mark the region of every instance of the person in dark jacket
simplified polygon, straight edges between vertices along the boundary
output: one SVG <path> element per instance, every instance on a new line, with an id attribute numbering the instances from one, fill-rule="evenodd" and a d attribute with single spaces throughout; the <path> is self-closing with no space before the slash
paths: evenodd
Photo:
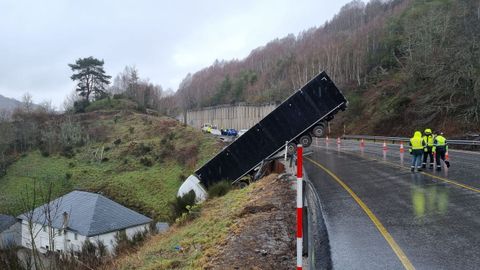
<path id="1" fill-rule="evenodd" d="M 426 168 L 427 164 L 427 160 L 429 156 L 430 159 L 429 168 L 433 170 L 434 162 L 433 150 L 434 140 L 434 136 L 431 129 L 428 128 L 424 130 L 424 134 L 423 139 L 426 145 L 425 146 L 423 155 L 423 159 L 422 168 Z"/>
<path id="2" fill-rule="evenodd" d="M 440 159 L 443 160 L 447 168 L 451 167 L 450 166 L 450 162 L 446 159 L 446 154 L 448 151 L 448 146 L 446 138 L 443 136 L 443 132 L 437 132 L 438 135 L 434 137 L 434 144 L 433 151 L 435 152 L 436 158 L 436 170 L 441 172 L 441 168 Z"/>

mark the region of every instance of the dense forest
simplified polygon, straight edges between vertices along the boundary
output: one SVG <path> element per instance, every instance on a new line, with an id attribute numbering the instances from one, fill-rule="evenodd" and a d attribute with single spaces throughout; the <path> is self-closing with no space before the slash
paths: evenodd
<path id="1" fill-rule="evenodd" d="M 162 99 L 164 111 L 173 108 L 190 109 L 216 105 L 244 102 L 256 104 L 267 102 L 280 102 L 318 73 L 325 70 L 349 98 L 349 110 L 333 123 L 339 129 L 345 125 L 348 133 L 362 133 L 400 135 L 410 134 L 412 129 L 428 126 L 457 135 L 478 131 L 480 114 L 480 2 L 473 0 L 454 1 L 450 0 L 373 0 L 367 3 L 355 0 L 344 6 L 335 17 L 321 27 L 309 29 L 299 34 L 277 39 L 252 51 L 249 56 L 242 60 L 216 61 L 210 66 L 195 73 L 186 76 L 175 95 Z"/>

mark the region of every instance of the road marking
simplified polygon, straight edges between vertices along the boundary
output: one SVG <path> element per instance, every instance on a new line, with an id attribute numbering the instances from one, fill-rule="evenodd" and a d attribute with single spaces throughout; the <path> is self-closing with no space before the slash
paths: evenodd
<path id="1" fill-rule="evenodd" d="M 480 189 L 464 184 L 458 182 L 453 180 L 450 180 L 446 178 L 425 172 L 421 172 L 421 174 L 437 179 L 446 183 L 447 183 L 478 193 L 480 193 Z M 411 170 L 407 167 L 405 167 L 398 164 L 387 161 L 374 158 L 360 155 L 353 152 L 348 152 L 344 150 L 340 150 L 340 152 L 347 154 L 353 155 L 361 158 L 386 164 L 395 167 L 407 170 Z M 315 147 L 324 149 L 326 147 L 320 146 L 313 146 Z"/>
<path id="2" fill-rule="evenodd" d="M 393 238 L 380 221 L 373 213 L 365 203 L 358 197 L 354 191 L 332 172 L 328 169 L 319 163 L 311 159 L 306 157 L 305 159 L 309 161 L 324 171 L 328 174 L 339 184 L 344 188 L 357 203 L 367 215 L 371 220 L 384 238 L 390 246 L 401 262 L 406 269 L 410 270 L 414 270 L 415 268 L 407 257 L 403 251 Z"/>

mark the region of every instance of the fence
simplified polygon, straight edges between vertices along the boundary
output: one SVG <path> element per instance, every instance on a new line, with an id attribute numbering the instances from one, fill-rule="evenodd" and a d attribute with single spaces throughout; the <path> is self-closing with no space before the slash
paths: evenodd
<path id="1" fill-rule="evenodd" d="M 378 141 L 383 142 L 392 142 L 393 144 L 401 142 L 409 142 L 410 138 L 404 137 L 393 137 L 381 136 L 359 135 L 343 135 L 342 138 L 345 139 L 352 139 L 359 140 L 363 139 L 366 140 L 370 140 L 374 142 Z M 474 146 L 480 146 L 480 141 L 474 140 L 454 140 L 448 139 L 447 141 L 449 145 L 453 145 Z"/>
<path id="2" fill-rule="evenodd" d="M 188 125 L 199 128 L 204 124 L 207 123 L 218 126 L 218 128 L 233 128 L 238 130 L 243 129 L 247 129 L 253 126 L 276 108 L 277 104 L 254 105 L 240 104 L 235 105 L 223 105 L 212 107 L 203 108 L 198 110 L 191 110 L 186 113 L 187 114 L 178 116 L 178 120 L 185 121 Z"/>
<path id="3" fill-rule="evenodd" d="M 308 256 L 308 269 L 332 269 L 330 249 L 328 234 L 324 218 L 322 212 L 322 206 L 320 198 L 315 187 L 308 177 L 304 170 L 303 178 L 304 186 L 304 220 L 305 224 L 304 229 L 304 248 Z"/>

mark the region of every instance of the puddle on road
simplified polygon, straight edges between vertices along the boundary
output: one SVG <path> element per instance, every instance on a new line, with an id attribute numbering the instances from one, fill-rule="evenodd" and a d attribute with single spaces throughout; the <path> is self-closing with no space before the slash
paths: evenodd
<path id="1" fill-rule="evenodd" d="M 428 179 L 422 174 L 412 174 L 411 177 L 412 182 L 411 191 L 411 199 L 413 211 L 415 218 L 422 220 L 424 218 L 431 217 L 437 215 L 445 215 L 448 210 L 448 205 L 449 201 L 448 190 L 444 183 L 435 183 Z"/>

